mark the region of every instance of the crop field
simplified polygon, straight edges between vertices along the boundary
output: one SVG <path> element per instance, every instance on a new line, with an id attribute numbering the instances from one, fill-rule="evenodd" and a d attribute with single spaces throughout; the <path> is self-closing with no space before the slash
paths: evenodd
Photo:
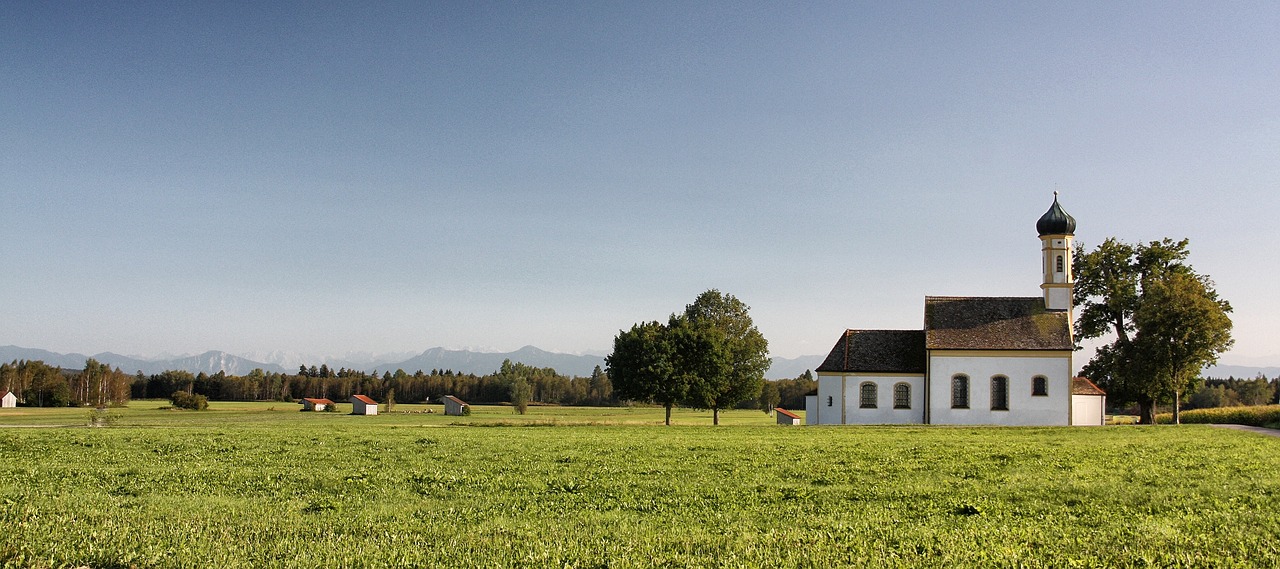
<path id="1" fill-rule="evenodd" d="M 484 567 L 807 567 L 988 566 L 1057 567 L 1272 567 L 1280 565 L 1280 439 L 1204 426 L 1062 428 L 780 427 L 760 411 L 731 411 L 722 417 L 729 424 L 711 428 L 709 413 L 680 411 L 674 427 L 661 427 L 662 410 L 532 408 L 528 416 L 514 416 L 508 408 L 481 408 L 465 419 L 418 412 L 362 417 L 298 411 L 283 403 L 215 404 L 206 413 L 159 410 L 161 403 L 141 401 L 115 413 L 107 427 L 16 428 L 20 425 L 84 425 L 85 410 L 4 409 L 1 413 L 0 462 L 0 563 L 7 567 L 286 567 L 471 566 Z"/>

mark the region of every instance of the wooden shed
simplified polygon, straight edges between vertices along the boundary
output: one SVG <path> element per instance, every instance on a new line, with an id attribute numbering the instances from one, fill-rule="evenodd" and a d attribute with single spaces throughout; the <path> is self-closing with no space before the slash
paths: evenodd
<path id="1" fill-rule="evenodd" d="M 378 403 L 370 397 L 363 395 L 357 394 L 352 396 L 350 400 L 353 406 L 352 415 L 378 415 Z"/>
<path id="2" fill-rule="evenodd" d="M 11 408 L 17 406 L 17 398 L 11 391 L 5 390 L 0 390 L 0 408 Z"/>
<path id="3" fill-rule="evenodd" d="M 441 397 L 445 407 L 445 415 L 459 416 L 468 415 L 470 410 L 468 404 L 458 398 L 451 395 Z"/>
<path id="4" fill-rule="evenodd" d="M 775 410 L 777 425 L 802 425 L 803 423 L 801 417 L 791 412 L 780 407 L 775 408 Z"/>
<path id="5" fill-rule="evenodd" d="M 334 402 L 325 398 L 303 398 L 300 402 L 302 406 L 302 411 L 323 411 L 327 408 L 334 405 Z"/>

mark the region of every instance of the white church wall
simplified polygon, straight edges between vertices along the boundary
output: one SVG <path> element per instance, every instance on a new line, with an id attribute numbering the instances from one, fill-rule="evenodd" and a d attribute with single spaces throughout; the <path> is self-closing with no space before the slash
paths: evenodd
<path id="1" fill-rule="evenodd" d="M 930 394 L 930 424 L 1044 425 L 1067 425 L 1070 415 L 1069 407 L 1071 399 L 1071 352 L 1049 352 L 1044 356 L 1020 355 L 1026 352 L 945 352 L 935 351 L 929 355 L 929 373 L 933 387 Z M 969 407 L 965 409 L 952 409 L 951 378 L 958 374 L 969 377 Z M 1008 410 L 991 410 L 991 379 L 998 375 L 1008 378 Z M 1033 379 L 1036 375 L 1047 378 L 1047 396 L 1032 395 Z"/>
<path id="2" fill-rule="evenodd" d="M 883 374 L 879 375 L 845 374 L 844 379 L 844 424 L 923 424 L 925 403 L 924 392 L 924 376 L 908 374 Z M 894 405 L 894 388 L 901 383 L 906 383 L 910 388 L 909 409 L 896 409 Z M 876 385 L 876 399 L 874 408 L 863 408 L 861 402 L 861 390 L 864 383 Z"/>
<path id="3" fill-rule="evenodd" d="M 817 419 L 814 424 L 842 424 L 842 412 L 844 404 L 842 388 L 843 380 L 843 375 L 829 375 L 818 373 Z"/>
<path id="4" fill-rule="evenodd" d="M 805 398 L 805 425 L 813 425 L 820 424 L 818 421 L 818 395 L 807 395 Z"/>

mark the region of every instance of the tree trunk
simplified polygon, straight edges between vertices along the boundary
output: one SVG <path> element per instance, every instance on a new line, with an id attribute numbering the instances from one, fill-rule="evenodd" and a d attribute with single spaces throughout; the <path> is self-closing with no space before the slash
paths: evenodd
<path id="1" fill-rule="evenodd" d="M 671 422 L 672 404 L 668 403 L 665 407 L 665 425 L 670 427 Z"/>
<path id="2" fill-rule="evenodd" d="M 718 426 L 719 422 L 718 421 L 718 408 L 713 408 L 713 426 Z"/>
<path id="3" fill-rule="evenodd" d="M 1175 390 L 1175 397 L 1173 411 L 1173 418 L 1172 422 L 1176 425 L 1180 425 L 1180 400 L 1181 390 Z"/>
<path id="4" fill-rule="evenodd" d="M 1154 425 L 1154 401 L 1148 398 L 1139 399 L 1140 417 L 1139 423 L 1146 425 Z"/>

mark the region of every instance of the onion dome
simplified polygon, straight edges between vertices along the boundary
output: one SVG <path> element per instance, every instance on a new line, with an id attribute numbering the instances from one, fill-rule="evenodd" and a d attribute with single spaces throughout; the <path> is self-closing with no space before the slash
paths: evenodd
<path id="1" fill-rule="evenodd" d="M 1038 232 L 1040 236 L 1051 235 L 1073 235 L 1076 225 L 1075 219 L 1070 215 L 1065 212 L 1059 204 L 1057 198 L 1057 192 L 1054 192 L 1054 202 L 1050 208 L 1038 221 L 1036 225 Z"/>

